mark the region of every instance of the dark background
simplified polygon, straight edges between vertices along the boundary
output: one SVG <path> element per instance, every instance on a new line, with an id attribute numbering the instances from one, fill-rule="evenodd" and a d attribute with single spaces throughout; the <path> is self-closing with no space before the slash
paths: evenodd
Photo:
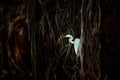
<path id="1" fill-rule="evenodd" d="M 101 80 L 105 80 L 104 79 L 106 76 L 106 80 L 119 80 L 120 78 L 120 46 L 120 14 L 120 4 L 119 0 L 102 0 L 100 1 L 101 7 L 101 29 L 100 27 L 101 35 L 101 47 L 100 60 L 101 76 Z M 20 3 L 14 0 L 1 0 L 0 3 L 0 39 L 1 43 L 0 45 L 3 45 L 2 48 L 3 53 L 6 54 L 7 54 L 6 49 L 4 49 L 6 44 L 5 42 L 7 38 L 7 31 L 6 27 L 8 24 L 7 20 L 5 19 L 12 18 L 7 15 L 10 15 L 14 17 L 16 15 L 8 14 L 9 10 L 9 8 L 11 5 L 15 5 L 12 7 L 18 6 L 16 5 Z M 4 77 L 4 73 L 6 75 L 5 78 L 1 78 L 3 77 L 0 78 L 6 80 L 11 76 L 13 76 L 13 75 L 8 75 L 8 73 L 10 74 L 9 67 L 7 60 L 6 55 L 4 55 L 3 58 L 4 63 L 0 62 L 0 68 L 1 72 L 0 73 L 1 74 L 0 76 L 2 76 Z M 47 48 L 48 50 L 45 51 L 47 55 L 49 53 L 49 47 L 47 47 L 44 45 L 43 49 L 44 51 L 44 48 Z M 16 77 L 20 77 L 23 75 L 21 74 L 20 74 Z M 6 69 L 4 72 L 1 71 L 4 69 Z M 23 47 L 26 44 L 22 44 Z M 46 39 L 46 43 L 47 41 L 49 39 Z M 40 16 L 36 17 L 39 18 L 39 17 Z M 30 57 L 28 56 L 27 56 L 28 58 Z M 8 70 L 8 71 L 9 72 L 5 71 Z M 27 47 L 23 48 L 24 49 Z M 43 71 L 44 73 L 44 68 Z M 11 78 L 14 79 L 13 77 Z M 3 26 L 4 24 L 4 28 Z M 42 78 L 41 80 L 43 80 Z M 2 58 L 1 59 L 2 61 Z M 29 63 L 28 64 L 29 66 Z"/>
<path id="2" fill-rule="evenodd" d="M 107 80 L 111 80 L 120 79 L 119 75 L 120 76 L 119 72 L 120 70 L 120 12 L 119 7 L 120 9 L 120 3 L 119 1 L 109 0 L 103 0 L 105 1 L 101 1 L 102 17 L 102 25 L 101 23 L 102 27 L 101 25 L 102 35 L 102 49 L 101 60 L 101 64 L 102 72 L 108 75 L 109 77 L 109 79 Z"/>

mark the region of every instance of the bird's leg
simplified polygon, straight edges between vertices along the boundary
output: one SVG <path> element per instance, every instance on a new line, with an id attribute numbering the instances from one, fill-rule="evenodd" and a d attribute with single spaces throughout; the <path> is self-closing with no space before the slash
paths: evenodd
<path id="1" fill-rule="evenodd" d="M 77 55 L 76 60 L 75 67 L 79 65 L 80 64 L 79 61 L 79 57 Z"/>
<path id="2" fill-rule="evenodd" d="M 85 73 L 83 65 L 83 62 L 84 54 L 80 54 L 80 61 L 81 65 L 80 72 L 80 77 L 84 78 L 85 77 Z"/>
<path id="3" fill-rule="evenodd" d="M 81 69 L 83 69 L 83 55 L 81 53 L 80 57 Z"/>

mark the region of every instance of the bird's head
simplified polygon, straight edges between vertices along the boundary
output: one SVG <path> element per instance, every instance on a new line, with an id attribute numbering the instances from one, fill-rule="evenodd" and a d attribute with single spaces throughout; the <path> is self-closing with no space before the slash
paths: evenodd
<path id="1" fill-rule="evenodd" d="M 60 36 L 58 40 L 58 42 L 65 38 L 69 38 L 69 40 L 68 41 L 73 44 L 75 42 L 71 41 L 73 40 L 73 36 L 69 34 L 68 34 L 64 36 Z"/>
<path id="2" fill-rule="evenodd" d="M 69 35 L 60 35 L 59 39 L 58 37 L 58 42 L 60 42 L 62 40 L 66 38 L 71 38 L 72 36 L 68 34 Z"/>
<path id="3" fill-rule="evenodd" d="M 70 38 L 73 38 L 73 36 L 69 34 L 68 34 L 63 37 L 68 38 L 66 37 Z"/>
<path id="4" fill-rule="evenodd" d="M 73 40 L 73 36 L 69 34 L 68 34 L 63 37 L 68 38 L 69 38 L 69 42 L 73 44 L 75 42 L 71 41 Z"/>

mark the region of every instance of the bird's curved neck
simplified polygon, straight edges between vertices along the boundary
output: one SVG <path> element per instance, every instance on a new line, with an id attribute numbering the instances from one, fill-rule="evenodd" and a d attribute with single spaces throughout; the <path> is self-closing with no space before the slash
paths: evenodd
<path id="1" fill-rule="evenodd" d="M 69 42 L 73 44 L 75 42 L 71 41 L 73 40 L 73 37 L 70 37 Z"/>

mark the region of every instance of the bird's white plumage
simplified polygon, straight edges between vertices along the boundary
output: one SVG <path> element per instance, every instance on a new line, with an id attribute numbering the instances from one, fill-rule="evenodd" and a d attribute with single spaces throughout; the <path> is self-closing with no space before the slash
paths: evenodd
<path id="1" fill-rule="evenodd" d="M 74 41 L 74 49 L 77 56 L 78 54 L 78 48 L 80 41 L 79 37 L 78 39 L 77 37 Z"/>
<path id="2" fill-rule="evenodd" d="M 79 38 L 75 38 L 75 39 L 76 40 L 72 41 L 73 40 L 73 36 L 69 34 L 64 37 L 67 37 L 69 38 L 69 42 L 73 44 L 74 44 L 74 49 L 77 56 L 81 55 L 79 54 L 78 53 L 78 49 L 80 41 L 80 39 Z"/>

